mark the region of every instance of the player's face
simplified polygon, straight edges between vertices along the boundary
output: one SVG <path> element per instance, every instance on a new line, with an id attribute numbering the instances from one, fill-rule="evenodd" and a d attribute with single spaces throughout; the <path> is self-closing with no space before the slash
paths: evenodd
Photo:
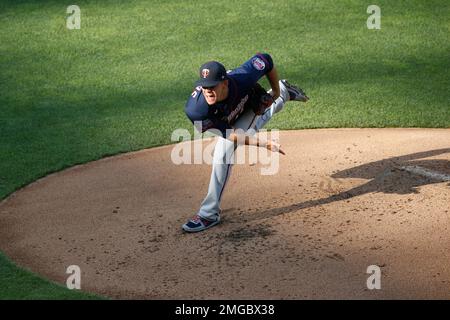
<path id="1" fill-rule="evenodd" d="M 212 105 L 225 99 L 226 99 L 228 85 L 228 81 L 226 80 L 218 84 L 214 87 L 202 87 L 202 91 L 208 105 Z"/>

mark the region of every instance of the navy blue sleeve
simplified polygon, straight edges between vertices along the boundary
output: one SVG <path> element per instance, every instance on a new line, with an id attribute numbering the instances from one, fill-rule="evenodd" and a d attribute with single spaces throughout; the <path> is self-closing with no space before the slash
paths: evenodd
<path id="1" fill-rule="evenodd" d="M 248 72 L 258 77 L 258 79 L 270 72 L 273 68 L 273 62 L 272 58 L 269 54 L 265 53 L 258 53 L 252 57 L 245 62 L 243 63 L 241 67 L 245 69 Z"/>
<path id="2" fill-rule="evenodd" d="M 273 69 L 274 65 L 272 57 L 267 53 L 259 53 L 255 55 L 259 57 L 266 63 L 267 68 L 266 70 L 266 74 L 270 72 Z"/>
<path id="3" fill-rule="evenodd" d="M 265 53 L 258 53 L 249 59 L 245 62 L 239 67 L 231 71 L 231 73 L 238 82 L 239 86 L 247 90 L 255 85 L 262 77 L 266 75 L 272 70 L 274 66 L 272 58 L 269 54 Z"/>

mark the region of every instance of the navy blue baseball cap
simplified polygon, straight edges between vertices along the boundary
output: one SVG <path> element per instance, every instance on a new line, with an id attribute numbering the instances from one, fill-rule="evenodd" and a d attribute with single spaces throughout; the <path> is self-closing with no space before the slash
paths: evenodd
<path id="1" fill-rule="evenodd" d="M 202 65 L 199 70 L 200 78 L 196 83 L 197 86 L 208 87 L 213 87 L 223 81 L 227 79 L 226 69 L 222 64 L 216 61 L 211 61 Z"/>

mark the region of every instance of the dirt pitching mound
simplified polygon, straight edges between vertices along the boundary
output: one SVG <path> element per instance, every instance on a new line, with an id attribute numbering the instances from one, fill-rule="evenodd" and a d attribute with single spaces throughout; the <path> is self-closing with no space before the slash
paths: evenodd
<path id="1" fill-rule="evenodd" d="M 75 167 L 39 180 L 10 196 L 0 204 L 0 249 L 18 264 L 52 280 L 65 284 L 67 266 L 78 265 L 81 269 L 81 290 L 119 298 L 175 299 L 206 299 L 397 298 L 450 298 L 450 178 L 450 130 L 408 129 L 333 129 L 280 132 L 280 141 L 287 154 L 280 158 L 280 169 L 277 175 L 260 175 L 261 164 L 235 165 L 222 202 L 222 224 L 198 234 L 183 234 L 180 226 L 196 212 L 208 188 L 210 165 L 176 165 L 171 162 L 172 146 L 150 149 L 109 158 Z M 381 289 L 368 290 L 367 280 L 373 273 L 366 273 L 370 265 L 379 266 Z"/>

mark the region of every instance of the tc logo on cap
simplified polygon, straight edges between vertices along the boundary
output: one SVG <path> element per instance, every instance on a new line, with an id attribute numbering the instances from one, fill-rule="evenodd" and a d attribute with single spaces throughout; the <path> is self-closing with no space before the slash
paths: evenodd
<path id="1" fill-rule="evenodd" d="M 209 74 L 210 70 L 208 69 L 203 69 L 201 73 L 201 74 L 203 78 L 207 78 Z"/>

